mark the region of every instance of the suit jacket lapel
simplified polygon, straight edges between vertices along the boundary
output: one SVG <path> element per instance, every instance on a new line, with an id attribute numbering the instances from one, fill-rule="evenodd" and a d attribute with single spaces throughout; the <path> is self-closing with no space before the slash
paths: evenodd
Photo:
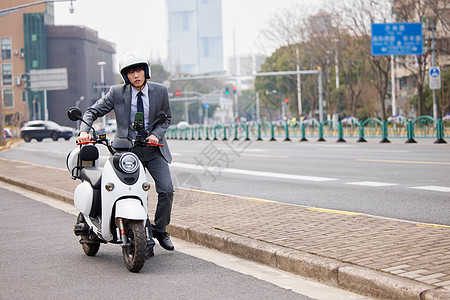
<path id="1" fill-rule="evenodd" d="M 125 88 L 123 96 L 124 97 L 126 117 L 127 117 L 127 123 L 129 123 L 129 121 L 131 118 L 131 86 L 127 85 Z M 126 132 L 124 132 L 125 137 L 127 137 L 129 133 L 129 127 L 128 129 L 127 127 Z"/>
<path id="2" fill-rule="evenodd" d="M 126 114 L 128 117 L 129 120 L 131 117 L 131 96 L 132 98 L 131 91 L 131 87 L 129 86 L 126 87 L 124 94 L 124 98 L 125 104 Z"/>

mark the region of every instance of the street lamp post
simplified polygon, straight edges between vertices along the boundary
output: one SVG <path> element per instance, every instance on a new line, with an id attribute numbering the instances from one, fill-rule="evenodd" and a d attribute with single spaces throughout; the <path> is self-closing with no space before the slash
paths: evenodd
<path id="1" fill-rule="evenodd" d="M 105 96 L 105 92 L 104 88 L 105 84 L 104 73 L 104 67 L 106 64 L 106 62 L 102 61 L 101 61 L 96 64 L 99 66 L 100 66 L 101 86 L 101 96 L 102 98 Z M 102 117 L 102 127 L 105 128 L 106 126 L 106 118 L 104 117 Z"/>
<path id="2" fill-rule="evenodd" d="M 31 6 L 47 3 L 64 2 L 68 2 L 70 1 L 69 13 L 74 13 L 74 9 L 73 2 L 77 0 L 45 0 L 43 1 L 39 1 L 32 3 L 30 3 L 14 7 L 1 10 L 0 11 L 0 17 L 2 17 L 9 14 L 20 10 Z"/>
<path id="3" fill-rule="evenodd" d="M 79 105 L 83 100 L 84 102 L 85 98 L 84 96 L 80 96 L 80 97 L 77 101 L 76 99 L 76 103 L 75 106 L 78 107 L 79 107 Z M 77 121 L 77 128 L 81 127 L 80 126 L 81 121 Z"/>
<path id="4" fill-rule="evenodd" d="M 302 116 L 303 112 L 302 106 L 301 87 L 301 77 L 300 73 L 297 73 L 297 90 L 298 106 L 299 116 L 298 120 L 301 121 Z M 297 68 L 297 72 L 300 72 L 300 67 L 299 50 L 297 46 L 296 51 Z"/>
<path id="5" fill-rule="evenodd" d="M 433 17 L 429 19 L 431 19 L 428 27 L 431 32 L 432 36 L 431 41 L 432 61 L 432 64 L 430 69 L 436 67 L 436 39 L 435 34 L 436 26 L 436 22 Z M 436 89 L 432 89 L 433 103 L 433 117 L 436 121 L 438 116 L 437 110 L 437 106 Z"/>
<path id="6" fill-rule="evenodd" d="M 104 87 L 105 83 L 104 78 L 104 67 L 106 64 L 106 62 L 102 61 L 101 61 L 96 64 L 99 66 L 100 66 L 100 70 L 102 90 L 102 98 L 104 95 Z"/>
<path id="7" fill-rule="evenodd" d="M 256 117 L 257 123 L 260 123 L 261 122 L 260 111 L 260 100 L 259 93 L 256 93 Z"/>

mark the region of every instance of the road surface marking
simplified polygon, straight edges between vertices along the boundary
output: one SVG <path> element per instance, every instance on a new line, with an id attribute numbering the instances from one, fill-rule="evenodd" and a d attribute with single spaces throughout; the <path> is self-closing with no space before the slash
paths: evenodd
<path id="1" fill-rule="evenodd" d="M 251 157 L 269 158 L 289 158 L 289 156 L 287 155 L 278 155 L 262 154 L 240 154 L 240 156 Z"/>
<path id="2" fill-rule="evenodd" d="M 207 194 L 212 195 L 220 195 L 238 198 L 240 199 L 254 201 L 268 203 L 283 203 L 278 201 L 251 197 L 241 196 L 228 194 L 210 191 L 201 190 L 190 188 L 181 187 L 177 187 L 178 189 L 187 190 L 195 192 Z"/>
<path id="3" fill-rule="evenodd" d="M 385 160 L 367 159 L 356 159 L 356 161 L 367 162 L 371 162 L 390 163 L 409 164 L 419 164 L 438 165 L 450 165 L 450 162 L 439 162 L 415 161 L 410 161 L 392 160 Z"/>
<path id="4" fill-rule="evenodd" d="M 432 191 L 445 192 L 450 192 L 450 187 L 434 186 L 423 186 L 419 187 L 410 187 L 414 189 L 419 189 Z"/>
<path id="5" fill-rule="evenodd" d="M 237 196 L 241 199 L 253 201 L 259 202 L 270 203 L 280 203 L 279 201 L 269 200 L 262 199 L 258 198 L 251 197 L 247 197 Z"/>
<path id="6" fill-rule="evenodd" d="M 419 226 L 432 227 L 438 228 L 441 228 L 450 229 L 450 226 L 437 224 L 421 223 L 415 225 Z"/>
<path id="7" fill-rule="evenodd" d="M 349 152 L 368 153 L 410 153 L 410 151 L 406 150 L 390 150 L 370 149 L 350 148 L 338 148 L 336 147 L 332 148 L 330 147 L 326 148 L 322 146 L 322 147 L 317 149 L 320 151 L 342 151 Z"/>
<path id="8" fill-rule="evenodd" d="M 328 209 L 312 207 L 308 207 L 307 210 L 310 210 L 320 212 L 331 213 L 344 215 L 353 216 L 364 215 L 366 214 L 360 213 L 352 212 L 337 210 Z"/>
<path id="9" fill-rule="evenodd" d="M 399 184 L 391 183 L 376 182 L 372 181 L 364 181 L 360 182 L 348 182 L 345 184 L 354 185 L 367 186 L 376 187 L 393 186 L 397 185 Z"/>
<path id="10" fill-rule="evenodd" d="M 278 173 L 270 172 L 256 171 L 240 169 L 229 168 L 225 168 L 210 166 L 206 166 L 198 165 L 176 162 L 175 162 L 170 165 L 173 167 L 198 170 L 205 171 L 210 171 L 224 173 L 245 175 L 274 178 L 284 179 L 288 179 L 304 181 L 312 181 L 316 182 L 331 181 L 337 180 L 339 179 L 332 178 L 312 176 L 289 174 Z"/>

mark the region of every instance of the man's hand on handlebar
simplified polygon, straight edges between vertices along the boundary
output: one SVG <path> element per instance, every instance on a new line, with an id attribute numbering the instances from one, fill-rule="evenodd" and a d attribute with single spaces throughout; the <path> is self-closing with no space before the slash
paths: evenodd
<path id="1" fill-rule="evenodd" d="M 148 142 L 146 143 L 154 144 L 158 144 L 159 142 L 158 138 L 153 134 L 152 134 L 148 137 L 147 137 L 146 141 Z"/>
<path id="2" fill-rule="evenodd" d="M 80 132 L 80 134 L 77 139 L 77 143 L 88 142 L 92 140 L 92 136 L 86 132 L 85 131 L 81 131 L 83 132 Z"/>

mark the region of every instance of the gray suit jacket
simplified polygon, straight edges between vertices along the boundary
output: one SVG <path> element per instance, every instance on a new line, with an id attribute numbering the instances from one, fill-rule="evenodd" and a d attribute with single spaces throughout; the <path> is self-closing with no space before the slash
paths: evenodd
<path id="1" fill-rule="evenodd" d="M 131 139 L 135 136 L 132 131 L 130 122 L 131 106 L 131 85 L 120 84 L 112 86 L 107 94 L 98 100 L 90 107 L 85 112 L 83 118 L 88 124 L 92 125 L 95 120 L 114 110 L 116 115 L 117 127 L 115 138 L 127 138 Z M 149 100 L 149 115 L 147 117 L 150 125 L 154 122 L 161 110 L 167 115 L 167 119 L 165 123 L 159 124 L 150 129 L 150 134 L 154 134 L 158 139 L 160 143 L 165 147 L 158 147 L 162 155 L 169 164 L 173 160 L 165 137 L 167 129 L 171 123 L 171 114 L 167 89 L 163 85 L 147 81 Z M 80 131 L 90 132 L 90 128 L 85 124 L 81 122 Z"/>

